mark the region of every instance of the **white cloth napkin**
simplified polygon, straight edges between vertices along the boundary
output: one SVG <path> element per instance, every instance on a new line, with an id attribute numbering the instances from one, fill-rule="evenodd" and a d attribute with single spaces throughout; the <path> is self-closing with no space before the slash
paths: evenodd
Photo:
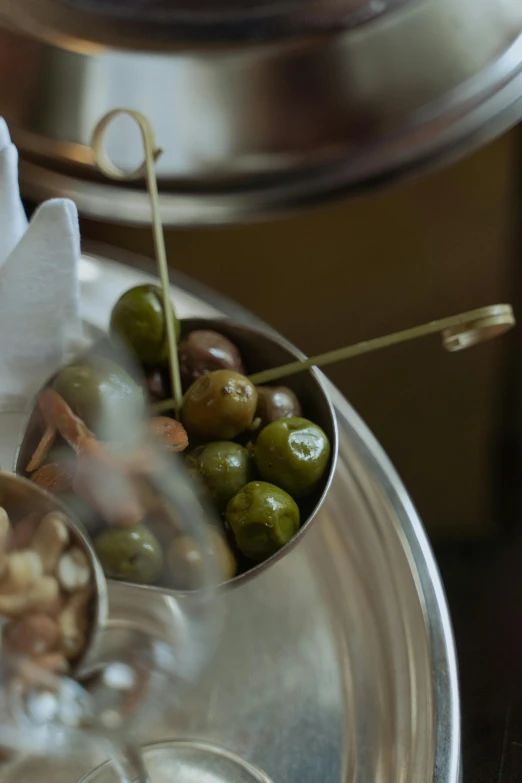
<path id="1" fill-rule="evenodd" d="M 32 399 L 45 380 L 57 370 L 82 343 L 82 331 L 79 313 L 79 280 L 80 240 L 77 208 L 68 199 L 55 199 L 43 203 L 28 223 L 21 201 L 18 180 L 18 153 L 11 141 L 6 123 L 0 117 L 0 470 L 11 470 L 16 450 Z"/>
<path id="2" fill-rule="evenodd" d="M 14 248 L 27 228 L 28 222 L 20 198 L 18 182 L 18 153 L 16 147 L 11 142 L 7 126 L 4 120 L 0 117 L 0 256 L 0 264 L 4 261 Z"/>
<path id="3" fill-rule="evenodd" d="M 49 200 L 41 205 L 28 225 L 21 202 L 18 183 L 18 152 L 11 142 L 5 121 L 0 120 L 0 406 L 5 407 L 17 400 L 29 399 L 49 375 L 62 363 L 81 337 L 81 323 L 79 315 L 79 289 L 78 270 L 80 254 L 80 240 L 77 209 L 73 202 L 66 199 Z"/>

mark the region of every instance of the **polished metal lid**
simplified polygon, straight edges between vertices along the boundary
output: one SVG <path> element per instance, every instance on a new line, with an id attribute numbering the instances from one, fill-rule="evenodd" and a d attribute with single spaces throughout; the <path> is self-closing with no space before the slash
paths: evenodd
<path id="1" fill-rule="evenodd" d="M 522 3 L 518 0 L 227 0 L 16 0 L 0 0 L 0 115 L 5 115 L 21 153 L 21 183 L 25 195 L 35 200 L 60 195 L 72 196 L 83 213 L 102 220 L 144 223 L 151 219 L 143 182 L 111 184 L 96 173 L 90 144 L 93 128 L 105 112 L 124 105 L 148 115 L 164 153 L 157 162 L 163 219 L 168 226 L 233 223 L 272 216 L 343 194 L 374 187 L 462 155 L 502 133 L 522 117 Z M 121 167 L 135 168 L 140 146 L 124 122 L 113 130 L 108 143 L 110 157 Z"/>
<path id="2" fill-rule="evenodd" d="M 79 34 L 97 40 L 111 41 L 114 46 L 132 37 L 137 46 L 180 43 L 193 44 L 197 42 L 256 41 L 353 28 L 387 12 L 409 4 L 415 0 L 193 0 L 106 0 L 26 0 L 20 3 L 19 18 L 33 19 L 43 28 L 64 34 Z"/>

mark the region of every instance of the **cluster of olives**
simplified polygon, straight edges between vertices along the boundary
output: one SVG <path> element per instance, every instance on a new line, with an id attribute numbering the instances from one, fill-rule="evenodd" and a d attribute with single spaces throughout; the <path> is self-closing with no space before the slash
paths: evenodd
<path id="1" fill-rule="evenodd" d="M 186 458 L 187 467 L 206 492 L 224 521 L 224 527 L 234 551 L 243 561 L 242 566 L 265 560 L 290 541 L 300 527 L 300 511 L 298 503 L 316 490 L 327 468 L 330 455 L 330 444 L 324 431 L 316 424 L 303 417 L 300 403 L 292 390 L 281 386 L 256 388 L 246 376 L 245 363 L 238 348 L 225 336 L 213 330 L 194 330 L 179 342 L 179 362 L 184 395 L 181 419 L 187 431 L 190 445 Z M 155 366 L 149 377 L 149 390 L 154 400 L 165 394 L 165 377 L 157 363 L 167 357 L 166 339 L 160 291 L 152 286 L 140 286 L 125 293 L 113 309 L 110 331 L 126 342 L 145 366 Z"/>
<path id="2" fill-rule="evenodd" d="M 180 372 L 184 393 L 180 427 L 186 429 L 185 448 L 185 463 L 196 484 L 213 505 L 222 524 L 211 528 L 208 542 L 224 581 L 268 558 L 289 542 L 298 531 L 302 520 L 299 504 L 318 488 L 330 461 L 330 443 L 322 428 L 304 417 L 300 402 L 292 390 L 283 386 L 254 386 L 247 376 L 245 364 L 238 347 L 217 331 L 199 329 L 184 335 L 178 345 Z M 148 518 L 131 527 L 107 527 L 93 540 L 106 575 L 142 583 L 186 587 L 197 582 L 197 569 L 202 567 L 202 555 L 196 542 Z M 111 339 L 125 342 L 140 363 L 146 378 L 145 394 L 151 404 L 170 398 L 167 337 L 161 291 L 154 285 L 141 285 L 126 292 L 113 307 L 110 324 Z M 100 365 L 88 373 L 70 367 L 62 373 L 57 386 L 76 414 L 90 424 L 93 401 L 108 393 L 115 403 L 137 401 L 133 382 L 118 372 L 106 373 Z M 153 426 L 165 430 L 165 422 Z M 178 339 L 181 329 L 175 320 Z"/>
<path id="3" fill-rule="evenodd" d="M 300 416 L 300 404 L 291 390 L 284 387 L 263 387 L 262 393 L 243 375 L 233 370 L 213 370 L 194 381 L 185 393 L 182 416 L 189 438 L 205 442 L 188 452 L 186 460 L 190 470 L 204 485 L 217 511 L 223 516 L 225 528 L 236 550 L 250 561 L 262 562 L 290 541 L 300 527 L 300 510 L 296 501 L 306 497 L 316 489 L 328 465 L 330 450 L 328 438 L 319 426 Z M 235 438 L 247 439 L 247 445 L 234 441 Z"/>

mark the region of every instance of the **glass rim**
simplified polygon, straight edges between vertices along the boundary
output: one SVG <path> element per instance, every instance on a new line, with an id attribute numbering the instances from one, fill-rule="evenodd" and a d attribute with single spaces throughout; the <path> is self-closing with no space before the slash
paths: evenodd
<path id="1" fill-rule="evenodd" d="M 261 769 L 232 751 L 222 746 L 212 743 L 196 739 L 185 738 L 173 740 L 166 740 L 149 743 L 139 746 L 146 762 L 146 753 L 157 750 L 182 749 L 190 749 L 220 757 L 240 767 L 249 774 L 256 783 L 273 783 L 272 779 Z M 108 759 L 91 770 L 78 781 L 78 783 L 95 783 L 97 776 L 107 768 L 113 765 L 112 760 Z"/>

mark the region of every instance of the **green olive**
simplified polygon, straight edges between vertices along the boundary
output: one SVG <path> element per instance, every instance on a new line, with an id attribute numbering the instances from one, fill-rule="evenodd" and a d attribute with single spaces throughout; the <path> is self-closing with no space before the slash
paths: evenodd
<path id="1" fill-rule="evenodd" d="M 231 498 L 246 484 L 253 478 L 253 466 L 251 457 L 247 449 L 236 443 L 228 441 L 211 442 L 204 446 L 197 448 L 189 458 L 189 465 L 191 470 L 195 469 L 203 481 L 212 500 L 218 511 L 223 511 Z"/>
<path id="2" fill-rule="evenodd" d="M 168 358 L 168 348 L 167 333 L 162 291 L 159 287 L 151 284 L 144 284 L 133 288 L 124 293 L 116 303 L 113 308 L 110 321 L 110 334 L 120 339 L 131 348 L 139 360 L 144 364 L 150 365 L 164 363 Z M 180 326 L 174 314 L 176 333 L 177 339 L 180 333 Z"/>
<path id="3" fill-rule="evenodd" d="M 307 419 L 292 417 L 277 420 L 266 426 L 260 433 L 255 446 L 255 462 L 260 475 L 265 480 L 275 483 L 295 498 L 303 498 L 315 489 L 323 476 L 328 465 L 331 448 L 327 436 L 320 427 Z"/>
<path id="4" fill-rule="evenodd" d="M 55 378 L 53 387 L 64 399 L 72 409 L 99 438 L 106 440 L 118 440 L 132 421 L 142 421 L 145 416 L 145 404 L 143 391 L 123 368 L 105 357 L 91 357 L 87 363 L 70 365 L 62 369 Z"/>
<path id="5" fill-rule="evenodd" d="M 172 540 L 167 553 L 167 557 L 169 569 L 169 582 L 178 589 L 195 589 L 204 585 L 206 558 L 212 558 L 217 572 L 216 577 L 220 582 L 230 580 L 237 573 L 237 563 L 233 553 L 225 539 L 224 535 L 215 528 L 211 526 L 207 532 L 205 544 L 203 545 L 190 536 L 180 536 Z"/>
<path id="6" fill-rule="evenodd" d="M 182 413 L 182 420 L 189 434 L 204 440 L 231 440 L 250 426 L 253 420 L 257 403 L 257 392 L 255 386 L 244 376 L 232 370 L 217 370 L 199 378 L 190 386 L 184 397 Z"/>
<path id="7" fill-rule="evenodd" d="M 300 515 L 298 506 L 290 495 L 275 485 L 261 481 L 255 481 L 248 484 L 228 503 L 226 511 L 226 523 L 233 535 L 238 549 L 249 559 L 260 562 L 268 558 L 289 542 L 298 531 L 300 524 Z"/>
<path id="8" fill-rule="evenodd" d="M 163 565 L 163 557 L 160 545 L 154 535 L 144 526 L 139 525 L 131 528 L 111 528 L 97 536 L 94 540 L 94 546 L 104 572 L 107 577 L 143 584 L 154 584 L 160 577 Z"/>

